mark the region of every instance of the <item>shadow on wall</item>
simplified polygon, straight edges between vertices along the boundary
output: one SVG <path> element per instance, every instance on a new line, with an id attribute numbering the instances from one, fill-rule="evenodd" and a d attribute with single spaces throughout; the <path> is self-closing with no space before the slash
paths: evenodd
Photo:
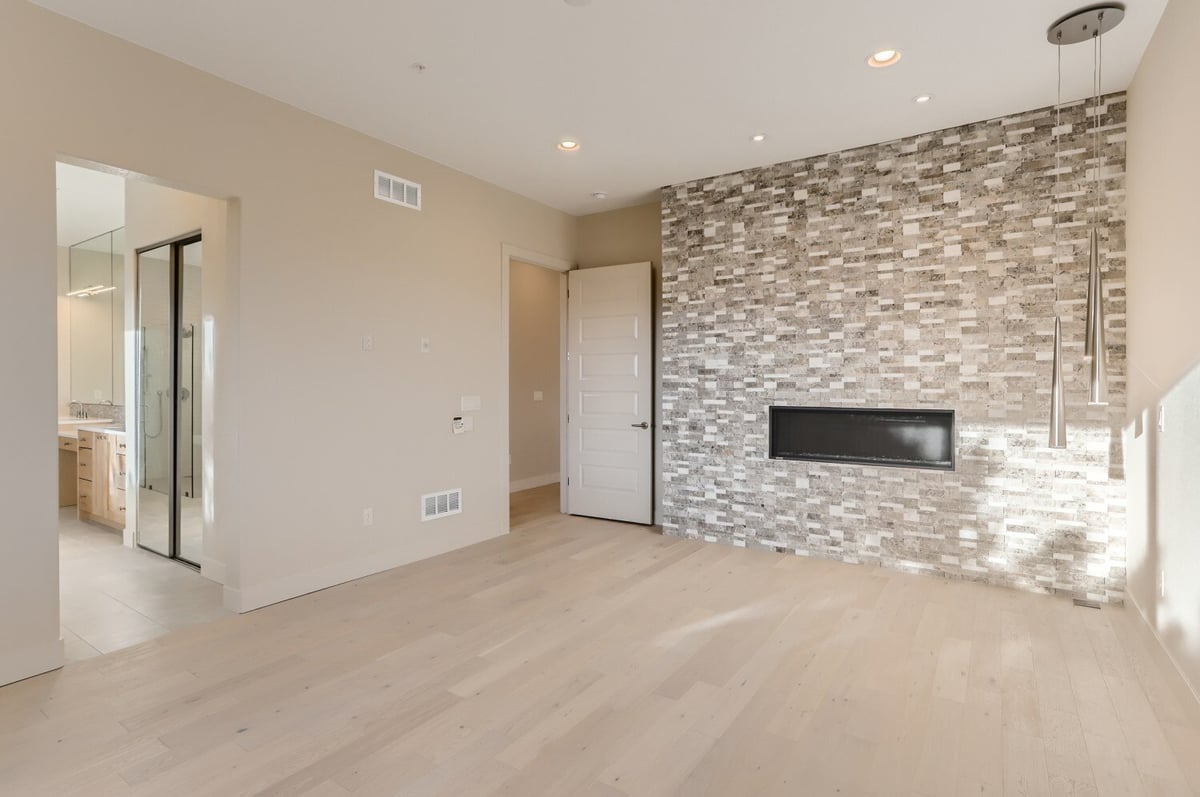
<path id="1" fill-rule="evenodd" d="M 1200 473 L 1200 365 L 1164 395 L 1158 405 L 1143 409 L 1124 430 L 1127 459 L 1129 499 L 1129 593 L 1195 691 L 1200 682 Z"/>

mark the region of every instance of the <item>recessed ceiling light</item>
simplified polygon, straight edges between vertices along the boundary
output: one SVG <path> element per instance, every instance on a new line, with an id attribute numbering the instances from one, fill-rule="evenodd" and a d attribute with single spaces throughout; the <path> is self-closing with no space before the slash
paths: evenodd
<path id="1" fill-rule="evenodd" d="M 599 200 L 603 200 L 607 198 L 607 193 L 603 191 L 592 192 L 593 199 Z"/>
<path id="2" fill-rule="evenodd" d="M 900 51 L 892 49 L 886 49 L 875 52 L 867 60 L 868 65 L 874 68 L 880 68 L 892 66 L 898 62 L 902 57 Z"/>
<path id="3" fill-rule="evenodd" d="M 933 95 L 929 94 L 922 94 L 914 97 L 914 102 L 919 104 L 923 104 L 927 103 L 933 99 Z"/>
<path id="4" fill-rule="evenodd" d="M 574 152 L 579 150 L 580 146 L 578 141 L 572 138 L 563 138 L 558 145 L 558 149 L 565 152 Z"/>
<path id="5" fill-rule="evenodd" d="M 756 143 L 760 143 L 764 141 L 766 137 L 765 134 L 755 134 L 751 136 L 751 141 Z"/>

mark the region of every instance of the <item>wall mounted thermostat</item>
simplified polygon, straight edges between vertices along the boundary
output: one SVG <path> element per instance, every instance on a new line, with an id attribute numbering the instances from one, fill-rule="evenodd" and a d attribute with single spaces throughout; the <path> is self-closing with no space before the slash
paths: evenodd
<path id="1" fill-rule="evenodd" d="M 468 416 L 455 416 L 452 420 L 452 430 L 454 435 L 459 435 L 473 430 L 473 419 Z"/>

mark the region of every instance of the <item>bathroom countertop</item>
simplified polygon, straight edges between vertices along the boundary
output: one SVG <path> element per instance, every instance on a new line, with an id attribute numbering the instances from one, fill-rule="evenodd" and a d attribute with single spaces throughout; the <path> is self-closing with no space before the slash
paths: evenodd
<path id="1" fill-rule="evenodd" d="M 81 424 L 71 429 L 59 429 L 58 434 L 60 438 L 78 439 L 78 431 L 81 430 L 118 435 L 125 435 L 125 429 L 114 426 L 98 423 L 96 424 Z"/>

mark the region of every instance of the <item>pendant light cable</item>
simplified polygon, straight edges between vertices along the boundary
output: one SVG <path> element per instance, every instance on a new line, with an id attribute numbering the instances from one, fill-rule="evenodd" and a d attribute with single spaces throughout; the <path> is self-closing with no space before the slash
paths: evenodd
<path id="1" fill-rule="evenodd" d="M 1055 168 L 1053 188 L 1052 214 L 1053 236 L 1053 250 L 1052 261 L 1055 295 L 1055 312 L 1057 316 L 1060 297 L 1059 293 L 1058 270 L 1057 265 L 1060 241 L 1058 211 L 1060 199 L 1061 150 L 1060 143 L 1062 110 L 1062 49 L 1061 42 L 1062 34 L 1060 30 L 1058 37 L 1060 44 L 1057 48 L 1057 96 L 1055 110 L 1055 125 L 1054 134 L 1055 156 Z"/>

